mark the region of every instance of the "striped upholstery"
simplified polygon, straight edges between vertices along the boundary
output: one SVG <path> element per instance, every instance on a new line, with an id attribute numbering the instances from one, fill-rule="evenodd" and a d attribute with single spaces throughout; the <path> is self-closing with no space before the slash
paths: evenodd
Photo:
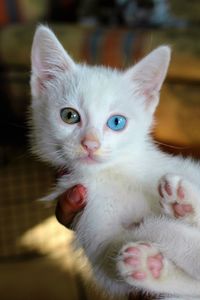
<path id="1" fill-rule="evenodd" d="M 47 13 L 48 8 L 46 0 L 35 1 L 27 0 L 1 0 L 0 3 L 0 26 L 6 25 L 12 23 L 21 22 L 34 21 L 38 21 L 45 17 Z"/>
<path id="2" fill-rule="evenodd" d="M 0 25 L 2 25 L 13 22 L 21 21 L 22 18 L 20 13 L 17 1 L 9 0 L 5 1 L 0 1 Z"/>
<path id="3" fill-rule="evenodd" d="M 89 64 L 101 64 L 113 67 L 124 67 L 128 64 L 131 64 L 141 56 L 144 49 L 143 48 L 144 39 L 146 35 L 136 31 L 136 32 L 129 30 L 120 30 L 112 29 L 108 30 L 99 28 L 88 31 L 85 35 L 83 41 L 82 49 L 81 58 L 86 60 Z"/>

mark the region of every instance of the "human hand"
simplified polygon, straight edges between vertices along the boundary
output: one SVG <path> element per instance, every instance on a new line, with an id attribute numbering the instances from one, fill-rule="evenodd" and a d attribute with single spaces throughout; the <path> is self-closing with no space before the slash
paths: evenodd
<path id="1" fill-rule="evenodd" d="M 58 200 L 55 213 L 56 215 L 57 220 L 64 226 L 69 228 L 76 214 L 84 208 L 86 204 L 86 195 L 87 191 L 85 187 L 79 184 L 71 188 L 61 195 Z"/>

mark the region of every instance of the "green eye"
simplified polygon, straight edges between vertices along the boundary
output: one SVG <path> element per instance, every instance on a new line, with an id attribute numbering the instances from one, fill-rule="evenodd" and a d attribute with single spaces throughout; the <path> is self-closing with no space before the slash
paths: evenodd
<path id="1" fill-rule="evenodd" d="M 61 119 L 66 123 L 70 124 L 74 124 L 80 122 L 80 116 L 78 112 L 74 109 L 70 108 L 63 108 L 60 113 Z"/>

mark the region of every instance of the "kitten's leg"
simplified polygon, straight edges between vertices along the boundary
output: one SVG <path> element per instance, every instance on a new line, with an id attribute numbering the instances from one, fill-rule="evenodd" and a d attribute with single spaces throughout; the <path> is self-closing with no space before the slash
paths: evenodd
<path id="1" fill-rule="evenodd" d="M 161 197 L 160 200 L 161 206 L 161 210 L 166 214 L 185 221 L 191 224 L 195 225 L 200 226 L 200 190 L 194 184 L 189 181 L 184 179 L 180 176 L 172 174 L 169 174 L 162 177 L 159 183 L 159 192 Z"/>
<path id="2" fill-rule="evenodd" d="M 129 284 L 135 287 L 135 286 L 149 292 L 149 291 L 154 292 L 181 295 L 200 295 L 200 289 L 199 282 L 191 278 L 173 264 L 172 262 L 162 255 L 155 245 L 151 243 L 135 242 L 136 243 L 131 242 L 126 245 L 122 248 L 118 257 L 117 264 L 117 268 L 119 273 L 125 281 Z"/>
<path id="3" fill-rule="evenodd" d="M 165 216 L 155 217 L 147 217 L 141 225 L 136 230 L 132 231 L 133 240 L 141 241 L 149 241 L 157 245 L 159 250 L 163 255 L 169 259 L 177 266 L 193 278 L 200 280 L 200 234 L 199 229 L 187 225 L 175 219 L 169 219 Z M 200 290 L 200 284 L 198 284 L 199 288 Z"/>

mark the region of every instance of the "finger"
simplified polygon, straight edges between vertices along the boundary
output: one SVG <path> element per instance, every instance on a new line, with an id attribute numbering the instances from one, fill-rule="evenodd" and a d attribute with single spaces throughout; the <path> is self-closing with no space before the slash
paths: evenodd
<path id="1" fill-rule="evenodd" d="M 55 215 L 59 223 L 60 223 L 66 227 L 68 227 L 69 229 L 71 222 L 72 224 L 73 219 L 75 215 L 75 213 L 70 212 L 66 214 L 64 214 L 61 207 L 60 206 L 59 201 L 56 207 L 55 214 Z"/>
<path id="2" fill-rule="evenodd" d="M 59 202 L 60 205 L 64 213 L 72 212 L 76 212 L 75 213 L 81 209 L 82 209 L 86 202 L 86 188 L 79 184 L 68 190 L 60 197 Z"/>
<path id="3" fill-rule="evenodd" d="M 67 227 L 72 221 L 77 212 L 84 208 L 86 204 L 86 188 L 79 184 L 72 188 L 68 190 L 62 195 L 58 201 L 56 209 L 56 216 L 59 222 Z"/>

